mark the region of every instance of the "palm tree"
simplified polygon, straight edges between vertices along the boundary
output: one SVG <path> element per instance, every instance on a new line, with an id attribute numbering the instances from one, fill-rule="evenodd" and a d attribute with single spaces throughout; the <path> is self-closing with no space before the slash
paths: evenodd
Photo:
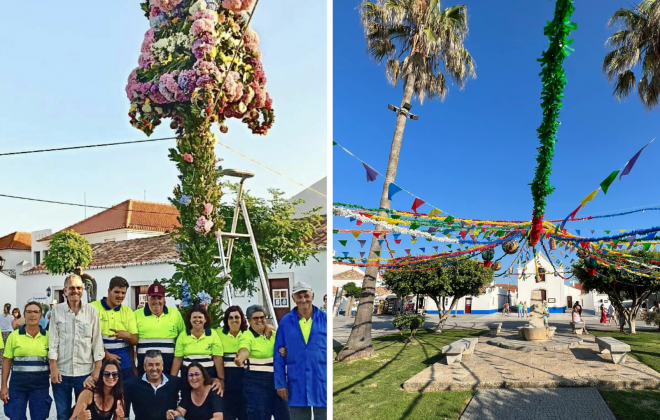
<path id="1" fill-rule="evenodd" d="M 607 74 L 608 81 L 615 81 L 613 95 L 619 100 L 626 99 L 637 84 L 637 93 L 645 108 L 650 111 L 657 105 L 660 94 L 660 0 L 644 0 L 632 9 L 622 8 L 616 11 L 609 21 L 609 26 L 621 25 L 624 27 L 609 37 L 606 43 L 612 50 L 605 55 L 603 63 L 603 72 Z M 641 63 L 641 77 L 638 82 L 632 69 Z"/>
<path id="2" fill-rule="evenodd" d="M 468 31 L 467 7 L 461 4 L 442 9 L 439 0 L 377 0 L 377 2 L 363 1 L 360 8 L 367 44 L 367 53 L 378 63 L 385 62 L 386 72 L 389 82 L 395 86 L 403 80 L 403 96 L 399 110 L 417 96 L 422 104 L 425 98 L 439 97 L 443 101 L 448 91 L 446 76 L 462 90 L 469 77 L 475 77 L 475 62 L 463 44 Z M 337 357 L 338 361 L 359 359 L 373 355 L 371 340 L 371 327 L 376 278 L 378 274 L 378 267 L 367 267 L 363 281 L 361 294 L 353 328 L 347 343 Z M 380 202 L 380 208 L 389 208 L 388 192 L 389 184 L 394 182 L 407 115 L 399 111 L 393 137 L 386 175 Z M 374 235 L 370 250 L 370 258 L 375 258 L 380 247 Z"/>

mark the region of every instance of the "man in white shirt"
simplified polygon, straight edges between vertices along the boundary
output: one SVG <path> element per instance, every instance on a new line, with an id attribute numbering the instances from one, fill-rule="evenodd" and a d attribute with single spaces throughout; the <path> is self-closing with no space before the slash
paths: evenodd
<path id="1" fill-rule="evenodd" d="M 608 325 L 611 325 L 612 320 L 614 320 L 616 325 L 618 326 L 618 321 L 615 316 L 615 309 L 613 305 L 611 303 L 610 305 L 607 312 L 608 321 Z"/>
<path id="2" fill-rule="evenodd" d="M 64 292 L 67 302 L 55 306 L 51 312 L 49 331 L 49 351 L 50 373 L 58 420 L 68 420 L 72 413 L 72 390 L 78 396 L 83 387 L 93 387 L 99 378 L 101 365 L 104 355 L 104 351 L 98 312 L 92 305 L 82 302 L 83 288 L 83 281 L 78 275 L 72 274 L 66 277 L 64 284 Z"/>

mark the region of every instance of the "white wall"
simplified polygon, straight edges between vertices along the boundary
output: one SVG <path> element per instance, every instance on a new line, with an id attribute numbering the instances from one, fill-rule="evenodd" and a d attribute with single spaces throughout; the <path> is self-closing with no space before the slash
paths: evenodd
<path id="1" fill-rule="evenodd" d="M 16 294 L 16 280 L 13 278 L 5 274 L 0 272 L 0 306 L 4 306 L 5 303 L 10 303 L 12 306 L 12 308 L 17 307 Z M 21 306 L 21 313 L 23 310 Z"/>
<path id="2" fill-rule="evenodd" d="M 323 197 L 316 193 L 308 189 L 306 189 L 292 197 L 291 202 L 302 198 L 306 202 L 296 207 L 296 213 L 301 214 L 309 211 L 316 207 L 321 207 L 317 214 L 326 215 L 327 213 L 327 202 L 326 197 Z M 312 185 L 310 187 L 315 190 L 325 194 L 327 190 L 327 177 L 325 177 Z"/>
<path id="3" fill-rule="evenodd" d="M 498 287 L 490 287 L 483 293 L 476 297 L 468 297 L 472 299 L 471 308 L 471 314 L 488 314 L 495 313 L 504 304 L 506 297 L 506 291 Z M 436 314 L 438 313 L 438 308 L 435 303 L 431 298 L 427 297 L 425 299 L 425 307 L 427 313 Z M 466 307 L 466 297 L 464 297 L 459 299 L 456 307 L 452 312 L 452 314 L 464 314 Z M 451 303 L 451 298 L 446 298 L 446 308 L 448 308 Z"/>
<path id="4" fill-rule="evenodd" d="M 3 270 L 16 270 L 17 273 L 21 272 L 22 268 L 17 266 L 22 262 L 25 261 L 31 262 L 31 251 L 25 250 L 3 249 L 5 250 L 0 250 L 0 256 L 5 259 Z"/>
<path id="5" fill-rule="evenodd" d="M 548 302 L 548 306 L 551 313 L 562 313 L 566 311 L 567 302 L 566 297 L 566 287 L 562 278 L 554 275 L 554 271 L 551 264 L 542 254 L 537 257 L 539 263 L 539 267 L 543 267 L 546 271 L 545 277 L 545 281 L 537 283 L 535 279 L 536 271 L 534 260 L 529 261 L 525 267 L 525 274 L 524 279 L 520 278 L 523 271 L 522 267 L 518 266 L 518 301 L 526 301 L 529 308 L 531 304 L 531 291 L 537 289 L 545 289 Z M 563 276 L 564 272 L 561 267 L 557 267 L 557 272 Z M 554 304 L 549 300 L 555 299 Z"/>
<path id="6" fill-rule="evenodd" d="M 174 273 L 174 266 L 167 264 L 155 264 L 151 265 L 134 266 L 85 270 L 97 280 L 97 299 L 106 296 L 109 283 L 111 278 L 117 276 L 123 277 L 129 282 L 130 286 L 150 285 L 154 280 L 171 277 Z M 39 274 L 19 275 L 17 280 L 21 286 L 16 292 L 16 298 L 17 304 L 22 306 L 29 300 L 36 299 L 47 303 L 56 295 L 56 291 L 62 291 L 65 275 Z M 134 309 L 134 298 L 132 289 L 129 289 L 124 303 Z M 47 298 L 46 290 L 49 286 L 53 292 L 51 298 Z M 167 297 L 167 305 L 174 305 L 174 299 Z"/>

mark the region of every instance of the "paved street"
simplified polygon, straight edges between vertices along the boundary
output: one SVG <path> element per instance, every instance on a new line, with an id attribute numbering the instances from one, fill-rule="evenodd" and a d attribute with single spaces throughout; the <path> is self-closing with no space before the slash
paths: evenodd
<path id="1" fill-rule="evenodd" d="M 502 322 L 502 328 L 515 330 L 516 327 L 528 324 L 528 319 L 518 318 L 516 313 L 506 316 L 499 313 L 487 315 L 464 315 L 450 316 L 445 325 L 445 329 L 468 329 L 487 330 L 490 322 Z M 353 325 L 354 317 L 337 316 L 333 318 L 333 347 L 345 344 L 350 334 Z M 373 315 L 372 338 L 397 332 L 392 323 L 393 315 Z M 599 317 L 583 313 L 587 330 L 593 329 L 598 330 L 610 330 L 614 331 L 620 329 L 613 321 L 611 326 L 604 326 L 599 323 Z M 570 329 L 571 313 L 550 314 L 549 321 L 550 325 L 562 329 Z M 438 314 L 428 314 L 423 328 L 435 328 L 437 324 Z M 646 325 L 643 321 L 636 321 L 636 327 L 638 331 L 657 331 L 658 327 Z"/>
<path id="2" fill-rule="evenodd" d="M 595 388 L 557 388 L 551 389 L 536 388 L 532 389 L 507 389 L 479 390 L 471 400 L 460 419 L 465 420 L 528 420 L 532 419 L 545 420 L 567 420 L 571 419 L 580 420 L 590 419 L 609 420 L 615 420 L 615 417 L 599 393 Z"/>

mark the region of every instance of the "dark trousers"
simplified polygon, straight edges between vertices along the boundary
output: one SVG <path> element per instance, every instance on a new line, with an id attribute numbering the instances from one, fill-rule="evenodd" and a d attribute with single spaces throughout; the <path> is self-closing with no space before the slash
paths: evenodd
<path id="1" fill-rule="evenodd" d="M 242 390 L 225 390 L 224 397 L 223 396 L 224 403 L 223 416 L 223 420 L 247 420 L 247 413 Z"/>
<path id="2" fill-rule="evenodd" d="M 4 411 L 6 416 L 11 420 L 28 420 L 27 409 L 29 404 L 30 415 L 28 419 L 35 420 L 46 420 L 49 416 L 52 403 L 52 399 L 49 394 L 49 388 L 45 388 L 26 391 L 17 391 L 10 386 L 9 389 L 9 402 L 4 405 Z"/>
<path id="3" fill-rule="evenodd" d="M 72 405 L 74 400 L 72 398 L 72 392 L 75 392 L 75 396 L 76 400 L 82 390 L 84 381 L 87 376 L 68 377 L 70 376 L 62 376 L 62 382 L 59 384 L 52 384 L 53 394 L 55 400 L 57 415 L 57 420 L 68 420 L 72 414 Z"/>
<path id="4" fill-rule="evenodd" d="M 312 412 L 313 414 L 313 420 L 327 420 L 327 407 L 312 407 L 308 406 L 304 407 L 294 407 L 290 406 L 289 408 L 291 420 L 312 420 Z"/>
<path id="5" fill-rule="evenodd" d="M 247 416 L 249 420 L 271 420 L 271 416 L 276 420 L 289 420 L 289 409 L 287 403 L 278 396 L 274 386 L 274 379 L 272 373 L 258 372 L 254 373 L 250 372 L 246 372 L 243 381 L 243 393 L 247 411 Z"/>
<path id="6" fill-rule="evenodd" d="M 134 377 L 133 371 L 132 368 L 121 369 L 122 375 L 122 379 L 124 386 L 124 395 L 126 395 L 127 394 L 126 389 L 126 381 Z M 131 404 L 130 399 L 125 399 L 125 404 L 124 411 L 126 420 L 130 417 Z"/>

